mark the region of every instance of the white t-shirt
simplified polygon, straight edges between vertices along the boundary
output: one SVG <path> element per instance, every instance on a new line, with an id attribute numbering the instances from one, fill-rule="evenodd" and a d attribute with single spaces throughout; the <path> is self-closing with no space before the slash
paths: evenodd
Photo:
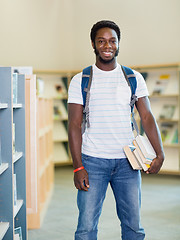
<path id="1" fill-rule="evenodd" d="M 93 68 L 93 76 L 90 91 L 89 114 L 90 128 L 86 128 L 84 135 L 83 133 L 82 153 L 95 157 L 105 158 L 109 159 L 124 158 L 125 156 L 123 148 L 126 145 L 132 144 L 134 137 L 132 132 L 131 119 L 131 110 L 130 106 L 131 90 L 125 78 L 120 65 L 118 64 L 114 70 L 110 71 L 101 71 L 94 63 Z M 70 84 L 68 94 L 68 103 L 74 103 L 83 105 L 82 91 L 81 90 L 82 72 L 73 77 Z M 133 70 L 137 80 L 136 96 L 139 98 L 149 95 L 146 84 L 141 74 Z"/>

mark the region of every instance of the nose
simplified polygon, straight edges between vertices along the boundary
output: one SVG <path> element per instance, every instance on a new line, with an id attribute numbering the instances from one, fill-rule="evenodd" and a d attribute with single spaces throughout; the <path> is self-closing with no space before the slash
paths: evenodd
<path id="1" fill-rule="evenodd" d="M 106 41 L 104 47 L 111 47 L 111 45 L 109 41 Z"/>

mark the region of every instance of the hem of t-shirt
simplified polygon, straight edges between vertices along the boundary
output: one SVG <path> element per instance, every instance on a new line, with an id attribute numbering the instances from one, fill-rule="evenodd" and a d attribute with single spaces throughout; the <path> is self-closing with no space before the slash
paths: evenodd
<path id="1" fill-rule="evenodd" d="M 102 154 L 87 152 L 89 151 L 82 150 L 82 154 L 83 154 L 93 157 L 98 158 L 113 159 L 117 159 L 126 158 L 126 157 L 125 153 L 121 152 L 123 153 L 116 154 L 110 153 L 112 154 L 106 154 L 100 153 Z"/>
<path id="2" fill-rule="evenodd" d="M 149 95 L 149 93 L 145 94 L 144 94 L 137 96 L 138 99 L 144 97 L 148 97 Z"/>
<path id="3" fill-rule="evenodd" d="M 67 103 L 72 103 L 82 105 L 84 104 L 81 102 L 76 101 L 72 100 L 68 100 Z"/>

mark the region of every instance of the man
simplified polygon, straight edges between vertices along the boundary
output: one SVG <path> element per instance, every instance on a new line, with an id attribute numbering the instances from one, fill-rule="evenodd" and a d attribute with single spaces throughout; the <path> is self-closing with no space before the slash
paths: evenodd
<path id="1" fill-rule="evenodd" d="M 97 240 L 97 235 L 98 223 L 107 188 L 109 183 L 113 191 L 116 202 L 117 214 L 121 222 L 122 236 L 122 240 L 139 240 L 144 239 L 145 235 L 144 230 L 141 226 L 140 221 L 141 183 L 141 176 L 139 171 L 132 169 L 123 151 L 123 146 L 132 144 L 133 138 L 131 123 L 131 112 L 130 103 L 131 91 L 116 58 L 119 52 L 120 30 L 118 26 L 112 21 L 99 21 L 91 28 L 91 38 L 92 44 L 96 57 L 96 62 L 93 66 L 93 74 L 92 83 L 90 91 L 89 114 L 90 127 L 85 129 L 85 133 L 82 136 L 81 127 L 83 112 L 83 102 L 81 88 L 82 73 L 77 74 L 72 80 L 69 89 L 68 110 L 69 108 L 69 143 L 73 161 L 74 172 L 74 182 L 78 192 L 77 202 L 79 210 L 79 216 L 77 230 L 75 234 L 75 240 Z M 137 85 L 136 94 L 138 99 L 136 106 L 141 118 L 143 127 L 156 152 L 157 156 L 153 161 L 147 173 L 157 173 L 160 169 L 164 160 L 164 156 L 161 139 L 157 125 L 150 108 L 147 88 L 144 80 L 140 73 L 134 71 L 137 81 Z"/>

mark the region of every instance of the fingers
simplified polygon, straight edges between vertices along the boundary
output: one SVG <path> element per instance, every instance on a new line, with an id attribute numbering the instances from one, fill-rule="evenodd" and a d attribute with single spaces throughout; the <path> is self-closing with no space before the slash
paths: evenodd
<path id="1" fill-rule="evenodd" d="M 145 172 L 148 174 L 154 174 L 158 173 L 162 165 L 162 161 L 158 161 L 160 160 L 156 158 L 156 159 L 153 160 L 150 166 L 150 168 Z"/>
<path id="2" fill-rule="evenodd" d="M 74 174 L 74 183 L 76 188 L 80 190 L 87 191 L 88 191 L 89 187 L 89 181 L 87 172 L 84 170 L 80 171 L 82 172 L 78 172 Z"/>

